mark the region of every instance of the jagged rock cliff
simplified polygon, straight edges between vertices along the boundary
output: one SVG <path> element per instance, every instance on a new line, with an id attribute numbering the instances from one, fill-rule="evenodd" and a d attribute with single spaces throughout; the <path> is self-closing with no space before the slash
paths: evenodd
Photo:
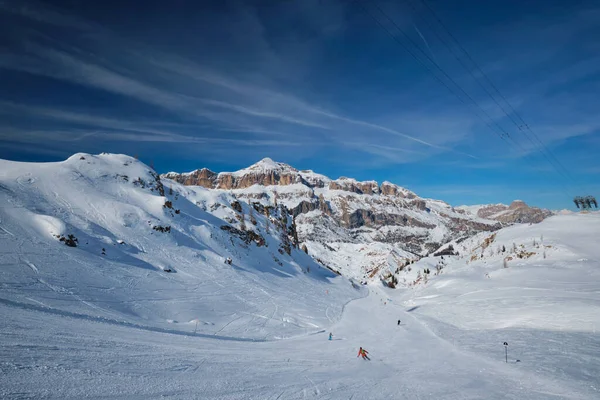
<path id="1" fill-rule="evenodd" d="M 297 183 L 303 184 L 309 187 L 324 187 L 324 182 L 317 180 L 305 181 L 299 171 L 283 163 L 276 163 L 270 159 L 266 158 L 246 169 L 231 173 L 228 172 L 216 173 L 205 168 L 188 173 L 182 174 L 171 172 L 163 176 L 174 180 L 181 184 L 193 186 L 200 186 L 211 189 L 221 189 L 226 190 L 247 188 L 254 185 L 260 185 L 264 186 L 277 185 L 285 186 Z"/>
<path id="2" fill-rule="evenodd" d="M 354 179 L 343 177 L 334 180 L 309 170 L 298 170 L 284 163 L 279 163 L 267 158 L 247 168 L 234 172 L 216 173 L 207 169 L 202 169 L 187 173 L 169 173 L 161 176 L 187 186 L 200 186 L 212 191 L 224 191 L 245 202 L 278 207 L 282 205 L 289 210 L 297 227 L 299 242 L 305 244 L 309 253 L 322 263 L 337 271 L 361 278 L 376 278 L 404 266 L 408 261 L 435 250 L 448 241 L 483 231 L 492 231 L 502 227 L 500 222 L 486 219 L 465 211 L 456 209 L 442 201 L 421 198 L 409 190 L 389 182 L 378 183 L 374 181 L 360 182 Z M 341 248 L 345 254 L 354 254 L 348 260 L 338 256 Z"/>

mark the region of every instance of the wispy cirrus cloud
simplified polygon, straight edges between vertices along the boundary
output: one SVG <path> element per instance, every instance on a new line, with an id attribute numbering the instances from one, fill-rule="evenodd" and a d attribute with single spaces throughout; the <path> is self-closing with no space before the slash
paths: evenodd
<path id="1" fill-rule="evenodd" d="M 410 166 L 431 171 L 428 179 L 460 179 L 462 172 L 485 179 L 515 165 L 532 171 L 528 158 L 541 163 L 540 147 L 533 145 L 473 79 L 482 75 L 477 71 L 466 72 L 431 31 L 434 24 L 426 24 L 403 3 L 383 2 L 384 8 L 412 37 L 416 45 L 429 54 L 463 87 L 492 119 L 479 119 L 477 107 L 465 106 L 440 85 L 351 2 L 314 0 L 279 2 L 230 1 L 183 5 L 175 11 L 168 3 L 156 3 L 125 23 L 115 16 L 134 11 L 126 2 L 112 4 L 109 12 L 92 4 L 64 3 L 65 9 L 27 0 L 16 2 L 0 0 L 0 18 L 9 34 L 3 37 L 0 49 L 0 112 L 0 142 L 9 145 L 44 143 L 44 137 L 70 151 L 69 142 L 83 149 L 127 152 L 139 145 L 158 154 L 168 148 L 177 161 L 184 153 L 190 164 L 210 159 L 221 160 L 233 159 L 239 166 L 267 155 L 290 162 L 312 156 L 312 162 L 328 162 L 358 171 L 379 169 L 381 173 Z M 510 102 L 551 150 L 576 162 L 575 152 L 565 152 L 560 146 L 597 135 L 600 126 L 594 98 L 599 87 L 595 74 L 599 60 L 593 51 L 594 15 L 588 8 L 540 19 L 537 13 L 492 24 L 471 32 L 456 33 Z M 505 143 L 485 123 L 501 125 L 518 144 Z M 477 29 L 478 20 L 466 21 L 458 12 L 453 28 Z M 451 169 L 457 170 L 457 177 L 436 175 Z M 473 2 L 472 6 L 485 11 L 486 6 Z M 454 10 L 438 4 L 450 14 Z"/>
<path id="2" fill-rule="evenodd" d="M 93 27 L 93 25 L 79 18 L 67 15 L 49 8 L 38 2 L 18 2 L 2 0 L 0 3 L 0 11 L 35 21 L 60 27 L 81 30 L 87 30 Z"/>
<path id="3" fill-rule="evenodd" d="M 206 123 L 213 126 L 215 131 L 246 131 L 251 135 L 259 135 L 263 132 L 278 130 L 291 144 L 297 136 L 307 135 L 313 143 L 325 145 L 343 145 L 369 134 L 375 142 L 388 142 L 397 149 L 425 157 L 442 152 L 455 152 L 442 136 L 434 142 L 427 140 L 426 132 L 416 136 L 377 123 L 347 116 L 342 113 L 315 104 L 279 88 L 264 76 L 254 80 L 248 73 L 244 79 L 228 75 L 180 56 L 159 51 L 134 42 L 122 41 L 108 30 L 90 22 L 37 6 L 8 10 L 36 21 L 95 33 L 81 43 L 75 42 L 65 46 L 54 40 L 39 40 L 39 36 L 27 37 L 19 52 L 8 54 L 0 60 L 0 67 L 65 81 L 131 98 L 169 112 L 189 123 Z M 93 134 L 96 138 L 101 134 L 113 139 L 129 138 L 137 132 L 147 140 L 163 136 L 184 141 L 186 136 L 172 132 L 160 131 L 146 127 L 136 127 L 129 123 L 117 123 L 102 116 L 82 115 L 64 110 L 54 113 L 53 118 L 64 122 L 83 123 L 101 128 L 119 129 L 131 133 L 118 135 L 105 132 Z M 251 12 L 241 18 L 258 36 L 257 40 L 268 61 L 276 57 L 265 41 L 259 19 Z M 37 115 L 47 119 L 51 113 L 38 111 Z M 475 156 L 462 152 L 467 158 Z M 100 57 L 98 48 L 103 51 Z"/>

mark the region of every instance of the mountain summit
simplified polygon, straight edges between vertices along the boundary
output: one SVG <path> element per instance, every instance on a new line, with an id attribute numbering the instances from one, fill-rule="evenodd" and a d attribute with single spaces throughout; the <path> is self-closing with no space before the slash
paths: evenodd
<path id="1" fill-rule="evenodd" d="M 528 206 L 523 200 L 515 200 L 509 205 L 499 204 L 489 205 L 467 206 L 462 206 L 457 208 L 481 218 L 495 220 L 506 224 L 519 223 L 537 223 L 554 214 L 552 211 Z"/>

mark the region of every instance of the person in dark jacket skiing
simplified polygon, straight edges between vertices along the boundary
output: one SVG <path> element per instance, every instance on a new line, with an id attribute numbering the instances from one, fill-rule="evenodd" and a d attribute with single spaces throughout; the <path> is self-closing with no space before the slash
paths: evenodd
<path id="1" fill-rule="evenodd" d="M 360 348 L 357 357 L 362 356 L 363 359 L 366 360 L 370 360 L 370 359 L 367 354 L 368 354 L 368 351 L 367 351 L 361 347 Z"/>

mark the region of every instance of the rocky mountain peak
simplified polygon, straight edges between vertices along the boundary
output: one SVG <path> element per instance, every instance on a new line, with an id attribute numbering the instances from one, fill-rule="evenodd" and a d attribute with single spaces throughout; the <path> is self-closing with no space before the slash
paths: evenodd
<path id="1" fill-rule="evenodd" d="M 554 213 L 550 210 L 533 207 L 528 206 L 523 200 L 514 200 L 509 206 L 502 204 L 496 204 L 460 207 L 460 208 L 466 212 L 471 213 L 480 218 L 498 221 L 504 223 L 536 223 L 540 222 Z"/>
<path id="2" fill-rule="evenodd" d="M 299 171 L 287 164 L 273 161 L 272 159 L 267 157 L 250 166 L 247 168 L 237 171 L 231 174 L 241 175 L 248 174 L 248 173 L 261 174 L 272 172 L 281 173 L 296 173 Z"/>
<path id="3" fill-rule="evenodd" d="M 521 208 L 529 208 L 529 207 L 524 201 L 520 200 L 514 200 L 510 205 L 507 209 L 514 210 Z"/>
<path id="4" fill-rule="evenodd" d="M 391 196 L 395 196 L 402 197 L 408 199 L 413 199 L 417 197 L 415 193 L 405 188 L 399 186 L 388 181 L 384 181 L 380 186 L 380 190 L 381 194 Z"/>

